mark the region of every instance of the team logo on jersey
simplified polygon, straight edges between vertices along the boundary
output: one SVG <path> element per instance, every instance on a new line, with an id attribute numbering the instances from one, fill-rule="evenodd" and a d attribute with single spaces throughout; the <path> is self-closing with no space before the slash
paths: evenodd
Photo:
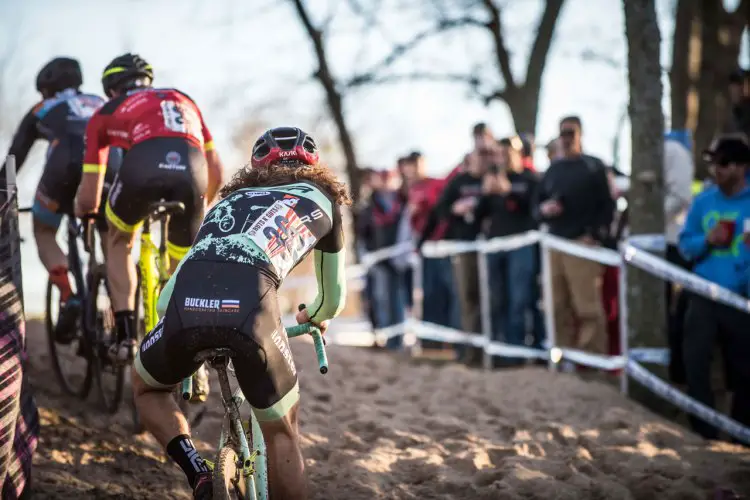
<path id="1" fill-rule="evenodd" d="M 185 164 L 180 164 L 181 156 L 178 152 L 174 151 L 169 151 L 166 155 L 165 159 L 167 163 L 159 163 L 159 168 L 169 170 L 179 171 L 183 171 L 187 168 Z"/>
<path id="2" fill-rule="evenodd" d="M 296 369 L 294 361 L 291 352 L 287 343 L 286 334 L 283 339 L 278 330 L 276 330 L 271 334 L 271 338 L 274 344 L 279 350 L 283 357 L 287 363 L 292 375 L 296 375 Z"/>
<path id="3" fill-rule="evenodd" d="M 295 207 L 299 201 L 299 198 L 291 195 L 286 194 L 281 201 L 286 205 L 290 207 Z"/>
<path id="4" fill-rule="evenodd" d="M 185 297 L 184 308 L 186 311 L 197 312 L 212 312 L 235 313 L 240 311 L 240 301 L 235 299 L 210 299 L 198 297 Z"/>
<path id="5" fill-rule="evenodd" d="M 271 193 L 267 191 L 248 191 L 244 193 L 244 194 L 246 198 L 251 198 L 270 195 Z"/>

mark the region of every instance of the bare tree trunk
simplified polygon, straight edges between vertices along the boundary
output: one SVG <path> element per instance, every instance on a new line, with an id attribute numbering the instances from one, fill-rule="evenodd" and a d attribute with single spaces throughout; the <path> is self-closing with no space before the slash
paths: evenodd
<path id="1" fill-rule="evenodd" d="M 356 201 L 359 197 L 360 189 L 360 176 L 354 143 L 346 122 L 344 112 L 343 97 L 330 70 L 324 42 L 324 33 L 313 24 L 302 0 L 293 0 L 293 4 L 314 48 L 314 52 L 318 62 L 318 68 L 314 76 L 321 84 L 324 90 L 330 113 L 338 129 L 341 146 L 344 153 L 346 164 L 346 170 L 352 195 Z"/>
<path id="2" fill-rule="evenodd" d="M 691 51 L 691 40 L 698 23 L 694 23 L 697 0 L 678 0 L 675 15 L 675 24 L 672 48 L 672 62 L 669 75 L 671 91 L 671 129 L 686 129 L 688 125 L 688 100 L 693 84 L 691 72 L 691 57 L 695 57 L 697 51 Z"/>
<path id="3" fill-rule="evenodd" d="M 735 12 L 727 12 L 722 4 L 714 0 L 700 0 L 701 34 L 701 54 L 700 75 L 698 83 L 698 92 L 699 100 L 697 125 L 695 131 L 696 179 L 705 179 L 709 175 L 706 164 L 700 160 L 700 152 L 708 146 L 716 134 L 724 128 L 730 110 L 728 102 L 728 76 L 738 63 L 742 32 L 746 24 L 746 12 L 750 5 L 749 0 L 743 0 Z"/>
<path id="4" fill-rule="evenodd" d="M 490 19 L 486 26 L 492 34 L 493 42 L 498 69 L 505 83 L 504 89 L 491 94 L 485 99 L 488 103 L 495 99 L 503 99 L 509 106 L 516 130 L 520 132 L 535 133 L 537 123 L 539 98 L 541 90 L 542 79 L 557 22 L 565 0 L 547 0 L 537 31 L 527 64 L 525 80 L 522 84 L 518 83 L 511 72 L 510 56 L 506 46 L 501 20 L 501 13 L 500 9 L 493 0 L 482 0 Z"/>
<path id="5" fill-rule="evenodd" d="M 660 55 L 660 34 L 653 0 L 623 0 L 628 51 L 628 76 L 630 91 L 629 113 L 632 126 L 632 169 L 630 194 L 630 226 L 633 234 L 663 233 L 665 225 L 663 202 L 663 141 L 664 119 L 661 106 L 662 94 Z M 630 314 L 628 327 L 635 345 L 658 346 L 664 345 L 665 317 L 665 298 L 663 281 L 629 267 L 627 297 Z"/>

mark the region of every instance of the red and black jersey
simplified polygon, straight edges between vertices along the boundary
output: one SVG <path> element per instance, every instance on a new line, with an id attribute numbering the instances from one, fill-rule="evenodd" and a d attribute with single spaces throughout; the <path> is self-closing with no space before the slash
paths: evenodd
<path id="1" fill-rule="evenodd" d="M 134 145 L 153 138 L 170 137 L 183 138 L 206 151 L 213 149 L 213 140 L 200 111 L 192 99 L 185 94 L 175 89 L 142 88 L 130 91 L 107 102 L 89 120 L 85 134 L 84 173 L 103 172 L 106 161 L 109 147 L 118 147 L 128 150 Z"/>

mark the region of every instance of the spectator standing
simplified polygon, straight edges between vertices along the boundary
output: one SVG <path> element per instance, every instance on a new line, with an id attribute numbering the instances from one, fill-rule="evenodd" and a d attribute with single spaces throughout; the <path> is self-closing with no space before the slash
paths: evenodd
<path id="1" fill-rule="evenodd" d="M 523 134 L 518 134 L 522 144 L 521 155 L 521 160 L 523 167 L 533 172 L 537 172 L 534 164 L 535 140 L 534 135 L 530 133 L 525 133 Z"/>
<path id="2" fill-rule="evenodd" d="M 721 137 L 703 155 L 710 163 L 716 183 L 696 197 L 688 213 L 685 225 L 679 237 L 679 248 L 685 258 L 693 261 L 696 274 L 745 297 L 749 297 L 750 249 L 750 191 L 745 175 L 750 164 L 750 149 L 743 140 L 731 137 Z M 689 396 L 713 408 L 714 402 L 711 380 L 711 364 L 715 343 L 719 343 L 724 353 L 727 371 L 727 385 L 734 393 L 730 414 L 732 418 L 750 427 L 750 335 L 750 317 L 747 313 L 690 293 L 684 328 L 683 351 L 688 391 Z M 701 419 L 690 417 L 693 430 L 708 439 L 717 439 L 719 430 Z"/>
<path id="3" fill-rule="evenodd" d="M 394 245 L 399 242 L 401 220 L 405 212 L 405 201 L 401 196 L 399 190 L 400 185 L 398 172 L 393 171 L 379 173 L 372 177 L 370 184 L 372 192 L 368 205 L 361 217 L 361 233 L 366 251 L 370 252 Z M 374 328 L 384 328 L 401 323 L 405 320 L 406 294 L 402 269 L 396 263 L 394 259 L 387 259 L 376 264 L 369 270 L 371 291 L 371 305 Z M 402 334 L 389 339 L 386 346 L 391 349 L 399 349 L 402 344 Z"/>
<path id="4" fill-rule="evenodd" d="M 598 158 L 583 154 L 581 145 L 582 129 L 581 119 L 576 116 L 562 118 L 560 125 L 560 139 L 564 157 L 554 160 L 544 175 L 538 191 L 539 195 L 537 206 L 539 219 L 548 224 L 550 234 L 588 246 L 597 246 L 607 239 L 615 208 L 605 166 Z M 608 343 L 601 291 L 603 267 L 597 262 L 550 250 L 550 260 L 555 331 L 558 345 L 565 347 L 573 347 L 594 353 L 607 354 Z"/>
<path id="5" fill-rule="evenodd" d="M 475 150 L 466 157 L 462 171 L 455 173 L 444 190 L 419 242 L 419 246 L 432 236 L 439 220 L 448 220 L 446 239 L 462 241 L 474 241 L 479 233 L 479 222 L 475 215 L 475 210 L 482 193 L 482 178 L 493 153 L 494 141 L 485 125 L 479 124 L 474 127 Z M 478 334 L 481 330 L 480 306 L 477 273 L 477 252 L 466 252 L 452 257 L 454 276 L 458 292 L 461 311 L 461 326 L 464 331 Z M 460 349 L 459 354 L 467 364 L 481 364 L 482 352 L 481 348 Z"/>
<path id="6" fill-rule="evenodd" d="M 422 264 L 423 311 L 422 316 L 423 321 L 457 329 L 460 328 L 460 308 L 456 292 L 450 257 L 440 257 L 438 258 L 424 258 Z M 411 153 L 404 168 L 410 183 L 409 194 L 409 208 L 412 229 L 417 239 L 422 240 L 430 213 L 434 211 L 441 194 L 446 185 L 446 180 L 427 177 L 425 173 L 424 157 L 418 153 Z M 426 239 L 431 241 L 443 239 L 448 224 L 443 219 Z M 437 343 L 426 341 L 421 344 L 426 348 L 437 347 Z"/>
<path id="7" fill-rule="evenodd" d="M 692 200 L 692 186 L 694 171 L 693 155 L 691 151 L 689 137 L 686 131 L 670 131 L 665 135 L 664 150 L 664 182 L 665 194 L 664 201 L 665 219 L 666 257 L 667 261 L 687 270 L 691 269 L 691 263 L 680 254 L 678 246 L 678 237 Z M 670 378 L 674 383 L 683 384 L 685 379 L 682 351 L 683 325 L 687 306 L 687 295 L 683 294 L 673 283 L 667 282 L 665 290 L 666 295 L 668 344 L 670 351 L 670 361 L 669 370 Z"/>
<path id="8" fill-rule="evenodd" d="M 523 145 L 518 137 L 500 140 L 493 161 L 484 178 L 483 189 L 484 195 L 476 208 L 476 217 L 481 221 L 488 220 L 485 232 L 488 238 L 505 237 L 536 229 L 537 223 L 532 212 L 532 205 L 539 180 L 536 174 L 524 166 L 522 154 Z M 528 313 L 535 311 L 541 324 L 542 319 L 535 302 L 538 271 L 538 254 L 537 245 L 529 245 L 515 250 L 492 253 L 487 255 L 490 282 L 493 340 L 501 341 L 520 346 L 524 345 L 527 330 L 526 323 Z M 522 364 L 523 359 L 512 359 L 508 364 Z M 541 339 L 534 339 L 540 344 L 536 347 L 541 347 Z"/>

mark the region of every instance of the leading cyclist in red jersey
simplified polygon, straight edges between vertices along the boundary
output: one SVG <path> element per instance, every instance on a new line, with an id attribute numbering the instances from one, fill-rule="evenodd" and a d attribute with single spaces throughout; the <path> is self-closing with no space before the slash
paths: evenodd
<path id="1" fill-rule="evenodd" d="M 135 264 L 130 257 L 136 231 L 148 215 L 149 205 L 162 199 L 183 202 L 186 208 L 185 213 L 173 216 L 170 222 L 168 248 L 173 270 L 187 252 L 202 220 L 207 203 L 214 199 L 222 180 L 222 168 L 209 131 L 197 106 L 190 97 L 175 89 L 152 88 L 153 68 L 138 55 L 128 53 L 114 59 L 104 70 L 102 80 L 105 93 L 110 100 L 91 117 L 86 130 L 83 176 L 76 198 L 76 215 L 97 211 L 103 183 L 107 154 L 110 147 L 119 147 L 125 150 L 122 166 L 110 191 L 105 210 L 109 224 L 107 266 L 111 300 L 115 313 L 118 342 L 110 354 L 115 362 L 126 363 L 133 361 L 136 352 L 135 327 L 135 300 L 137 281 Z"/>

